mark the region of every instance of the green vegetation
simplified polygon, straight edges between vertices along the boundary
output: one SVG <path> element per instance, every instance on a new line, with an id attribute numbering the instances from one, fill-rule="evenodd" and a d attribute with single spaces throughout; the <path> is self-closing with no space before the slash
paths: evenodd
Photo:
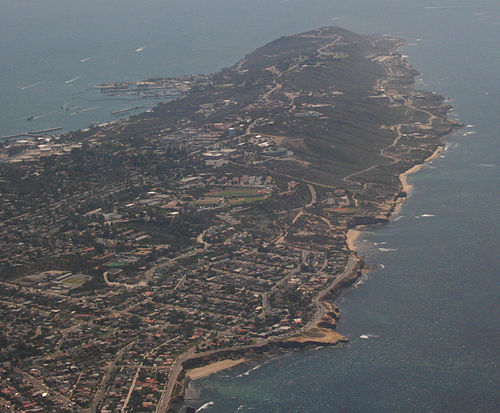
<path id="1" fill-rule="evenodd" d="M 235 206 L 239 205 L 248 204 L 266 199 L 266 197 L 264 196 L 256 196 L 254 197 L 234 198 L 229 200 L 228 202 L 230 206 Z"/>
<path id="2" fill-rule="evenodd" d="M 248 189 L 243 188 L 239 189 L 230 189 L 219 191 L 213 191 L 206 194 L 207 196 L 214 197 L 236 198 L 237 197 L 248 197 L 257 196 L 262 193 L 262 189 Z"/>

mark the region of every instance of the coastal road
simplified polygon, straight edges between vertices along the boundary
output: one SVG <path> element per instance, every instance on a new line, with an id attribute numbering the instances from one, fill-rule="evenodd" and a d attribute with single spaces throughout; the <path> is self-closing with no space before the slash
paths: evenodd
<path id="1" fill-rule="evenodd" d="M 359 263 L 359 259 L 355 256 L 351 255 L 348 260 L 348 262 L 343 272 L 329 285 L 324 289 L 319 292 L 313 299 L 313 303 L 317 309 L 317 314 L 300 330 L 305 330 L 313 326 L 322 318 L 325 313 L 327 309 L 323 303 L 324 297 L 332 291 L 338 288 L 344 281 L 350 277 L 355 269 L 356 265 Z"/>
<path id="2" fill-rule="evenodd" d="M 194 356 L 198 357 L 211 355 L 222 351 L 241 350 L 265 344 L 274 341 L 278 341 L 301 333 L 315 325 L 322 317 L 327 310 L 326 306 L 322 302 L 325 296 L 333 290 L 337 288 L 347 279 L 351 276 L 359 260 L 355 255 L 351 255 L 344 270 L 332 283 L 322 290 L 313 298 L 313 302 L 318 311 L 316 315 L 303 327 L 297 330 L 269 339 L 264 339 L 259 341 L 253 345 L 248 345 L 209 351 L 197 353 L 194 347 L 190 349 L 178 358 L 173 365 L 167 381 L 156 409 L 154 413 L 167 413 L 178 379 L 183 369 L 182 364 L 186 361 Z"/>
<path id="3" fill-rule="evenodd" d="M 171 342 L 180 338 L 179 335 L 160 344 L 154 348 L 144 355 L 141 363 L 137 367 L 137 369 L 130 387 L 125 400 L 121 409 L 121 413 L 125 413 L 136 384 L 138 378 L 141 370 L 144 366 L 144 362 L 149 355 L 157 350 L 161 347 Z"/>
<path id="4" fill-rule="evenodd" d="M 156 409 L 154 413 L 166 413 L 168 408 L 180 374 L 182 370 L 182 364 L 187 360 L 192 357 L 195 353 L 195 348 L 193 347 L 177 359 L 173 365 L 166 384 Z"/>

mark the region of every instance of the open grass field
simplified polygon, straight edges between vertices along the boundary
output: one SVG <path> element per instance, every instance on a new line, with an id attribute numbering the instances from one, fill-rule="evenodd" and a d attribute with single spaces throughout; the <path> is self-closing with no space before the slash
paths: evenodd
<path id="1" fill-rule="evenodd" d="M 267 197 L 264 196 L 255 196 L 251 197 L 243 197 L 230 199 L 228 202 L 230 206 L 233 206 L 247 204 L 263 200 Z"/>

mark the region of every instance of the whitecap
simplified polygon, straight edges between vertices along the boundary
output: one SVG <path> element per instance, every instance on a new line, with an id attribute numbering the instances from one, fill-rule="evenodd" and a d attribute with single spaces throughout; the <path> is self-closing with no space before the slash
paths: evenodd
<path id="1" fill-rule="evenodd" d="M 195 413 L 199 412 L 208 408 L 214 405 L 215 403 L 213 401 L 209 401 L 211 402 L 206 403 L 199 408 L 197 409 Z"/>

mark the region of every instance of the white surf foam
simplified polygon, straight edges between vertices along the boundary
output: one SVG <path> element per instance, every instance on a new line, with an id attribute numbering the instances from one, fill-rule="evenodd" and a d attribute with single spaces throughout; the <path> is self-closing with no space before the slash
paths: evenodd
<path id="1" fill-rule="evenodd" d="M 380 335 L 371 334 L 367 333 L 362 335 L 361 334 L 360 338 L 365 339 L 374 338 L 378 338 L 379 336 Z"/>
<path id="2" fill-rule="evenodd" d="M 252 372 L 260 368 L 264 364 L 260 364 L 247 371 L 243 373 L 238 375 L 237 377 L 242 378 L 240 377 L 247 376 Z"/>
<path id="3" fill-rule="evenodd" d="M 197 409 L 195 413 L 199 412 L 208 408 L 214 405 L 215 403 L 213 401 L 209 401 L 211 402 L 206 403 L 199 408 Z"/>

